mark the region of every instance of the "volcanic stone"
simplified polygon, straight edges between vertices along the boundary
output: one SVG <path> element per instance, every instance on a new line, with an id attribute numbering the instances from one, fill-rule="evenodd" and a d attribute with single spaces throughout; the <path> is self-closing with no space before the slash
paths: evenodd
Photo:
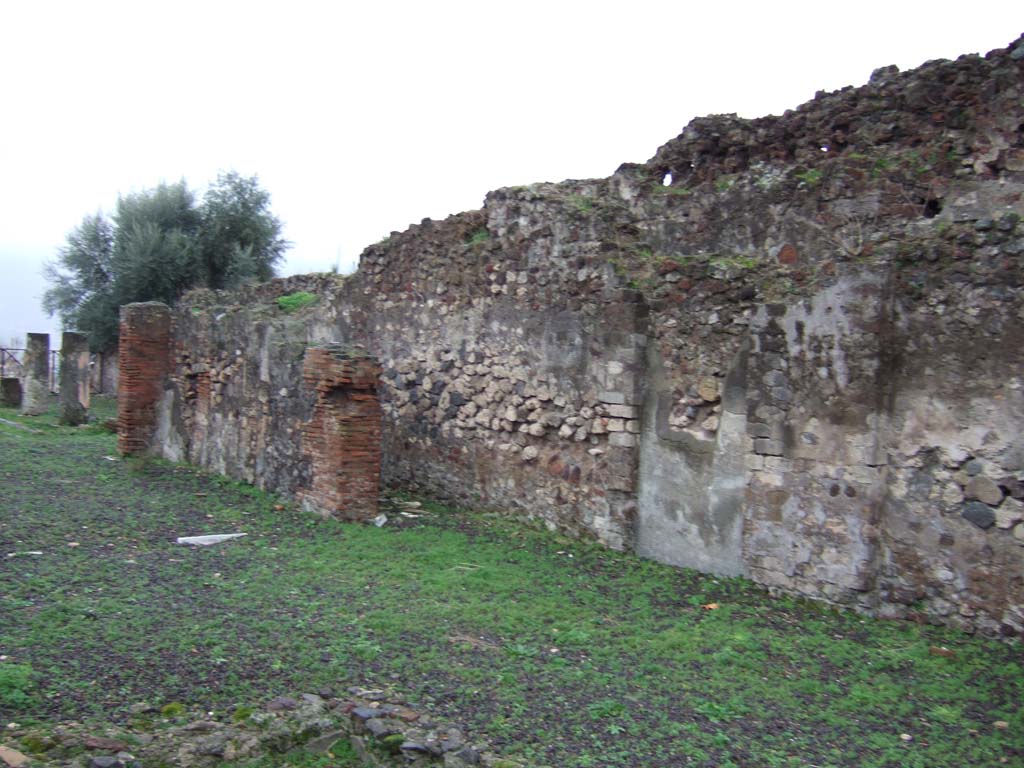
<path id="1" fill-rule="evenodd" d="M 965 488 L 965 497 L 969 499 L 975 499 L 991 506 L 998 505 L 1002 500 L 1003 496 L 1002 491 L 994 481 L 983 475 L 976 475 L 969 480 Z"/>
<path id="2" fill-rule="evenodd" d="M 995 523 L 996 519 L 995 514 L 991 507 L 983 503 L 976 501 L 966 503 L 962 512 L 962 517 L 980 528 L 985 529 L 989 528 Z"/>

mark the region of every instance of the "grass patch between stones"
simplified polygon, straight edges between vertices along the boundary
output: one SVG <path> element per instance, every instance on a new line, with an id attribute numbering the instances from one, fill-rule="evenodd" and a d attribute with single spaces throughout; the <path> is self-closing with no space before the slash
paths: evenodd
<path id="1" fill-rule="evenodd" d="M 280 296 L 276 299 L 276 303 L 281 310 L 286 313 L 291 313 L 308 306 L 315 304 L 318 300 L 317 296 L 306 291 L 299 291 L 291 294 Z"/>

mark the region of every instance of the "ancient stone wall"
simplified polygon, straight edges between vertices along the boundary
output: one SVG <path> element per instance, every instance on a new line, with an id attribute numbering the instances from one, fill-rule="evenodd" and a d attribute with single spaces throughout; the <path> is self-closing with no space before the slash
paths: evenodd
<path id="1" fill-rule="evenodd" d="M 351 283 L 365 314 L 360 341 L 380 357 L 384 370 L 384 404 L 390 427 L 385 429 L 385 477 L 389 483 L 416 488 L 460 502 L 513 510 L 563 529 L 593 535 L 617 549 L 631 546 L 635 499 L 640 381 L 637 372 L 643 350 L 643 312 L 636 293 L 623 286 L 606 262 L 608 244 L 617 238 L 613 223 L 589 215 L 591 185 L 580 185 L 577 192 L 550 185 L 491 194 L 483 212 L 423 223 L 364 252 L 359 275 Z"/>
<path id="2" fill-rule="evenodd" d="M 1024 371 L 1019 353 L 1024 317 L 1024 127 L 1024 42 L 1004 50 L 929 64 L 907 74 L 883 67 L 866 86 L 825 94 L 784 115 L 749 121 L 726 115 L 695 120 L 644 164 L 623 165 L 611 178 L 504 189 L 489 193 L 482 210 L 417 224 L 365 250 L 356 275 L 288 278 L 233 294 L 195 292 L 175 310 L 171 386 L 160 405 L 159 450 L 289 494 L 311 488 L 309 441 L 302 433 L 319 406 L 315 392 L 302 384 L 307 347 L 335 342 L 379 359 L 384 483 L 543 520 L 550 526 L 679 565 L 750 577 L 768 586 L 895 616 L 921 616 L 995 633 L 1024 631 Z M 318 302 L 290 313 L 275 300 L 301 290 Z"/>
<path id="3" fill-rule="evenodd" d="M 195 292 L 174 315 L 168 386 L 158 413 L 154 443 L 160 453 L 176 461 L 185 460 L 290 496 L 311 485 L 310 458 L 302 449 L 302 425 L 310 421 L 316 401 L 315 390 L 303 385 L 303 361 L 309 344 L 334 340 L 309 308 L 290 314 L 280 309 L 273 298 L 303 290 L 322 296 L 335 288 L 333 279 L 313 277 L 289 279 L 251 288 L 230 297 L 210 291 Z M 121 389 L 126 385 L 126 372 L 121 368 Z"/>

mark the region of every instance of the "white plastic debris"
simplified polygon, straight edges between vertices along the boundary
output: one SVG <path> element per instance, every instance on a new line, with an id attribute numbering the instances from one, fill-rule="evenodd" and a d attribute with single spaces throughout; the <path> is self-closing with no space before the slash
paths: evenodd
<path id="1" fill-rule="evenodd" d="M 387 523 L 388 519 L 385 513 L 381 513 L 373 519 L 373 523 L 377 528 L 383 527 Z"/>
<path id="2" fill-rule="evenodd" d="M 201 546 L 208 546 L 220 543 L 229 540 L 246 536 L 246 533 L 232 533 L 228 534 L 215 534 L 194 536 L 178 537 L 175 542 L 180 545 Z"/>

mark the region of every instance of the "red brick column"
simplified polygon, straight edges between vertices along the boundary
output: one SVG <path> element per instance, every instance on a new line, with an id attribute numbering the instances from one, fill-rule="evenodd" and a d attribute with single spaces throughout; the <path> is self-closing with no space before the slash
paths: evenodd
<path id="1" fill-rule="evenodd" d="M 304 383 L 316 392 L 316 402 L 311 420 L 302 426 L 302 451 L 312 462 L 312 487 L 297 492 L 305 507 L 347 520 L 364 521 L 377 517 L 381 467 L 381 411 L 377 391 L 380 367 L 376 360 L 333 346 L 306 349 L 303 373 Z"/>
<path id="2" fill-rule="evenodd" d="M 123 305 L 120 312 L 118 415 L 118 450 L 123 454 L 138 454 L 147 451 L 156 426 L 156 408 L 162 394 L 165 379 L 170 370 L 170 339 L 171 315 L 169 307 L 159 302 L 148 302 Z"/>

